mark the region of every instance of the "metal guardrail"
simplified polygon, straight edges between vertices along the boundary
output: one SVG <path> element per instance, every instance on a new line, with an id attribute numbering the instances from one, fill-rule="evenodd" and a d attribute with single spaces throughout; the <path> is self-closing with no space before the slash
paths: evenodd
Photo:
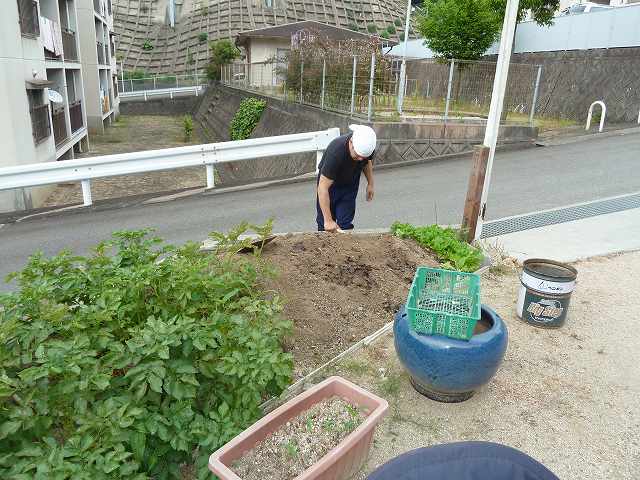
<path id="1" fill-rule="evenodd" d="M 0 168 L 0 191 L 21 188 L 25 188 L 67 182 L 81 182 L 84 206 L 92 206 L 91 188 L 90 183 L 91 179 L 137 173 L 170 170 L 201 165 L 206 167 L 207 188 L 214 188 L 214 165 L 221 163 L 249 160 L 267 157 L 312 152 L 316 152 L 316 167 L 320 162 L 323 152 L 331 141 L 340 135 L 339 128 L 332 128 L 327 130 L 261 138 L 129 153 L 94 157 L 89 159 L 69 160 L 57 162 L 49 162 L 11 167 Z"/>
<path id="2" fill-rule="evenodd" d="M 206 86 L 200 85 L 199 86 L 187 87 L 173 88 L 137 91 L 120 93 L 120 99 L 143 97 L 146 102 L 148 97 L 157 96 L 169 96 L 172 100 L 176 94 L 191 94 L 196 96 L 200 95 Z"/>

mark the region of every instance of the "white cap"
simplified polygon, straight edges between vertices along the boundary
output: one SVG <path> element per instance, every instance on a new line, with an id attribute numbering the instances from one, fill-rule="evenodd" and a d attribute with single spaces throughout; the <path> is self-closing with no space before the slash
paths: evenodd
<path id="1" fill-rule="evenodd" d="M 374 152 L 376 148 L 377 138 L 375 131 L 370 126 L 353 124 L 348 127 L 353 133 L 351 140 L 356 154 L 362 157 L 370 157 Z"/>

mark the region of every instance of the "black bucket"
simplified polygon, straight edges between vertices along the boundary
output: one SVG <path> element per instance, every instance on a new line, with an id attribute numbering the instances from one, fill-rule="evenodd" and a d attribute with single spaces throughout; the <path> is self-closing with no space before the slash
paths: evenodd
<path id="1" fill-rule="evenodd" d="M 577 270 L 571 266 L 551 260 L 541 259 L 529 259 L 524 262 L 524 267 L 521 278 L 521 286 L 517 306 L 517 314 L 519 318 L 537 327 L 550 328 L 559 328 L 563 326 L 566 320 L 570 299 L 576 283 Z"/>

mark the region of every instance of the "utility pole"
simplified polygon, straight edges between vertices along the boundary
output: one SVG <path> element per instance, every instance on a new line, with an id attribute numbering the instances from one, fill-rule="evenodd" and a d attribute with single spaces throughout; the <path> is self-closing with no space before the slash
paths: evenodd
<path id="1" fill-rule="evenodd" d="M 487 121 L 483 145 L 474 148 L 473 161 L 473 169 L 470 177 L 463 217 L 462 228 L 469 242 L 480 238 L 486 210 L 486 205 L 491 177 L 505 94 L 511 55 L 519 5 L 519 0 L 507 0 L 506 8 L 493 87 L 490 109 Z"/>
<path id="2" fill-rule="evenodd" d="M 397 110 L 400 115 L 403 113 L 403 107 L 406 78 L 406 59 L 407 45 L 409 38 L 409 29 L 411 10 L 412 7 L 411 0 L 407 0 L 407 10 L 406 14 L 404 38 L 402 53 L 402 62 L 401 66 L 399 84 L 397 102 Z"/>

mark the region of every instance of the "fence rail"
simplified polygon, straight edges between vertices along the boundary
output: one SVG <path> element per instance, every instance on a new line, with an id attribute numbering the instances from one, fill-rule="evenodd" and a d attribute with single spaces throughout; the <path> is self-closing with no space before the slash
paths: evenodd
<path id="1" fill-rule="evenodd" d="M 49 113 L 49 105 L 47 104 L 33 106 L 30 111 L 33 138 L 36 144 L 40 143 L 50 136 L 51 132 Z"/>
<path id="2" fill-rule="evenodd" d="M 200 85 L 192 87 L 186 87 L 163 89 L 149 90 L 128 92 L 120 94 L 121 99 L 135 98 L 138 99 L 142 97 L 146 102 L 151 97 L 155 97 L 159 96 L 168 97 L 172 99 L 176 96 L 188 96 L 192 95 L 199 96 L 202 92 L 205 86 Z"/>
<path id="3" fill-rule="evenodd" d="M 52 111 L 52 120 L 54 137 L 55 145 L 58 146 L 65 142 L 69 137 L 66 123 L 65 108 L 60 108 L 62 109 Z"/>
<path id="4" fill-rule="evenodd" d="M 88 159 L 40 163 L 21 166 L 0 168 L 0 190 L 4 190 L 33 187 L 64 182 L 81 182 L 84 205 L 88 206 L 92 204 L 90 183 L 91 179 L 137 173 L 142 173 L 205 165 L 207 176 L 207 188 L 214 188 L 214 166 L 221 163 L 252 160 L 267 157 L 312 152 L 316 152 L 316 166 L 318 164 L 324 151 L 330 142 L 341 134 L 338 128 L 332 128 L 328 130 L 218 143 L 95 157 Z"/>
<path id="5" fill-rule="evenodd" d="M 119 79 L 120 87 L 120 93 L 140 92 L 164 89 L 168 89 L 188 87 L 203 86 L 209 83 L 208 77 L 204 74 L 195 74 L 191 75 L 159 75 L 151 77 L 137 78 L 131 78 L 127 79 L 123 78 Z"/>
<path id="6" fill-rule="evenodd" d="M 391 120 L 396 119 L 399 82 L 399 66 L 385 57 L 342 57 L 327 59 L 304 59 L 295 65 L 277 61 L 247 64 L 238 63 L 222 66 L 221 81 L 225 85 L 276 97 L 292 102 L 310 105 L 356 116 Z M 418 60 L 408 62 L 402 114 L 423 120 L 448 121 L 486 118 L 489 110 L 496 66 L 495 62 Z M 511 64 L 505 99 L 505 120 L 520 123 L 533 123 L 542 67 L 537 65 Z"/>

